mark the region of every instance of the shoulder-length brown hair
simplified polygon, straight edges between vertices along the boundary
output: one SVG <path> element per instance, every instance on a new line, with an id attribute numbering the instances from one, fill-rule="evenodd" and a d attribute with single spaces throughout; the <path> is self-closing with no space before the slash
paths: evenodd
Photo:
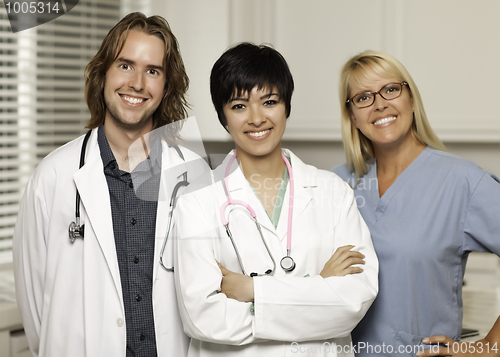
<path id="1" fill-rule="evenodd" d="M 188 105 L 185 96 L 189 86 L 189 80 L 181 56 L 178 43 L 166 20 L 160 16 L 147 17 L 138 11 L 127 15 L 116 25 L 112 28 L 104 39 L 99 50 L 86 67 L 85 72 L 85 99 L 90 111 L 91 117 L 87 124 L 87 128 L 92 129 L 98 127 L 103 124 L 106 111 L 106 105 L 104 99 L 104 88 L 106 77 L 106 73 L 121 51 L 123 47 L 129 30 L 138 30 L 150 35 L 155 35 L 164 41 L 165 45 L 164 61 L 166 72 L 166 83 L 163 98 L 153 116 L 153 129 L 169 124 L 187 117 L 187 109 Z"/>

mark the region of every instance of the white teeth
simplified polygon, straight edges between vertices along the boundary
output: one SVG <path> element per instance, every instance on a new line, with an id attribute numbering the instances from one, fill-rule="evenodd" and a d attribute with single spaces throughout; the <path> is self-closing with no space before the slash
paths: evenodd
<path id="1" fill-rule="evenodd" d="M 143 102 L 146 99 L 142 98 L 137 98 L 133 97 L 123 96 L 122 98 L 126 100 L 128 102 L 132 104 L 135 104 Z"/>
<path id="2" fill-rule="evenodd" d="M 383 124 L 396 120 L 396 118 L 394 115 L 393 117 L 389 117 L 381 119 L 375 122 L 374 121 L 374 125 L 379 125 Z"/>
<path id="3" fill-rule="evenodd" d="M 266 130 L 258 132 L 248 132 L 248 134 L 254 137 L 261 137 L 269 132 L 271 130 L 267 129 L 269 130 Z"/>

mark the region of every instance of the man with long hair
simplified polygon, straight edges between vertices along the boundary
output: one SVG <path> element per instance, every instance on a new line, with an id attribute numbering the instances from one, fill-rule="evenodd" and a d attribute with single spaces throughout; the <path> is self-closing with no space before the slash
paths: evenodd
<path id="1" fill-rule="evenodd" d="M 123 18 L 106 36 L 99 50 L 86 68 L 85 97 L 92 116 L 87 125 L 90 130 L 86 138 L 81 137 L 54 151 L 41 162 L 30 179 L 21 206 L 15 231 L 13 248 L 18 302 L 30 348 L 34 356 L 64 357 L 87 356 L 185 356 L 188 344 L 178 315 L 172 272 L 162 268 L 159 263 L 160 250 L 167 230 L 168 201 L 159 197 L 169 197 L 180 174 L 173 174 L 171 168 L 200 158 L 186 149 L 175 146 L 176 130 L 163 131 L 164 135 L 153 135 L 152 131 L 166 125 L 170 127 L 187 115 L 185 95 L 189 84 L 177 42 L 164 18 L 157 16 L 147 17 L 140 13 L 132 13 Z M 130 149 L 133 143 L 140 142 L 144 161 L 133 160 Z M 136 172 L 149 174 L 145 180 L 133 180 Z"/>

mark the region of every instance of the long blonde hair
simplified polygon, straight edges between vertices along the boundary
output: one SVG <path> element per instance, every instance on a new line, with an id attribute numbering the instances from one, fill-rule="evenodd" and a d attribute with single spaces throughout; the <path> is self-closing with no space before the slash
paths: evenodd
<path id="1" fill-rule="evenodd" d="M 345 101 L 349 99 L 351 80 L 360 83 L 367 80 L 370 74 L 374 73 L 382 77 L 395 78 L 407 82 L 413 102 L 414 116 L 411 132 L 415 139 L 424 145 L 446 151 L 445 146 L 431 128 L 426 115 L 420 94 L 414 81 L 406 69 L 398 60 L 387 54 L 375 51 L 365 51 L 348 60 L 341 71 L 339 89 L 342 133 L 347 165 L 350 171 L 355 173 L 358 180 L 369 171 L 369 164 L 373 163 L 375 157 L 372 142 L 356 128 L 351 119 L 351 104 Z"/>

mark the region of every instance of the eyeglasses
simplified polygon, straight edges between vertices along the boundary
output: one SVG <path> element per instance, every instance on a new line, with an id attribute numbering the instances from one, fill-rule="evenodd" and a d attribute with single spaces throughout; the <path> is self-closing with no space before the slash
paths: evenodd
<path id="1" fill-rule="evenodd" d="M 408 86 L 408 82 L 403 82 L 401 83 L 391 83 L 386 85 L 376 92 L 366 92 L 360 93 L 351 98 L 346 100 L 346 104 L 350 103 L 354 104 L 358 108 L 363 108 L 371 106 L 375 102 L 375 98 L 378 93 L 383 99 L 387 100 L 391 100 L 396 98 L 400 96 L 404 85 Z"/>

